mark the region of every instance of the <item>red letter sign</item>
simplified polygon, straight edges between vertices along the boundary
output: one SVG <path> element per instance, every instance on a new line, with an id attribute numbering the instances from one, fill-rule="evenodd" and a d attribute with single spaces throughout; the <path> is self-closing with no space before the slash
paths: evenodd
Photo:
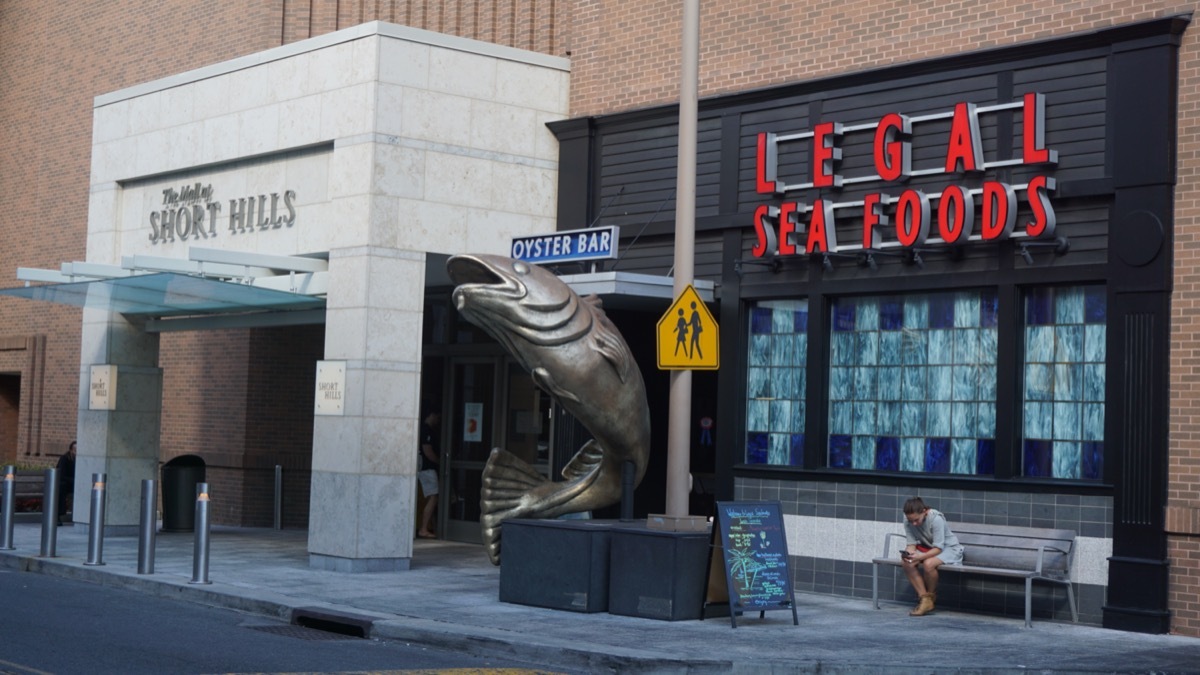
<path id="1" fill-rule="evenodd" d="M 777 252 L 775 231 L 768 219 L 776 218 L 779 210 L 764 204 L 757 207 L 754 217 L 754 223 L 756 242 L 752 250 L 753 257 L 760 258 L 768 254 L 773 255 Z"/>
<path id="2" fill-rule="evenodd" d="M 889 223 L 889 219 L 883 212 L 883 207 L 890 203 L 891 199 L 888 195 L 877 193 L 868 193 L 864 198 L 863 248 L 879 248 L 881 244 L 881 236 L 874 230 L 878 226 L 885 226 Z"/>
<path id="3" fill-rule="evenodd" d="M 903 246 L 920 246 L 927 240 L 930 216 L 930 207 L 928 197 L 924 192 L 917 190 L 906 190 L 900 196 L 896 211 L 896 226 L 897 238 Z"/>
<path id="4" fill-rule="evenodd" d="M 1048 193 L 1054 191 L 1056 186 L 1055 179 L 1040 174 L 1029 181 L 1027 189 L 1027 197 L 1034 216 L 1034 220 L 1026 224 L 1026 233 L 1033 238 L 1054 236 L 1056 220 L 1049 198 Z"/>
<path id="5" fill-rule="evenodd" d="M 786 202 L 780 205 L 779 214 L 779 251 L 780 255 L 795 255 L 795 243 L 793 235 L 795 231 L 797 203 L 793 202 Z"/>
<path id="6" fill-rule="evenodd" d="M 761 194 L 774 194 L 782 192 L 782 184 L 777 179 L 777 147 L 774 133 L 758 133 L 756 161 L 756 174 L 757 192 Z"/>
<path id="7" fill-rule="evenodd" d="M 984 241 L 990 241 L 1004 239 L 1009 237 L 1015 225 L 1017 212 L 1017 204 L 1015 192 L 1009 185 L 996 181 L 987 181 L 983 183 L 981 236 Z"/>
<path id="8" fill-rule="evenodd" d="M 895 181 L 907 178 L 911 171 L 911 120 L 906 116 L 890 112 L 880 120 L 876 130 L 874 142 L 874 163 L 879 176 L 886 181 Z"/>
<path id="9" fill-rule="evenodd" d="M 813 135 L 813 187 L 842 187 L 842 176 L 834 173 L 834 163 L 840 161 L 842 157 L 842 149 L 836 145 L 840 140 L 843 132 L 841 123 L 828 122 L 815 125 Z"/>
<path id="10" fill-rule="evenodd" d="M 973 172 L 983 170 L 983 153 L 976 108 L 973 103 L 958 103 L 955 107 L 950 134 L 949 143 L 945 166 L 945 172 L 950 173 L 956 171 L 958 164 L 962 163 L 962 172 Z"/>
<path id="11" fill-rule="evenodd" d="M 1056 164 L 1058 160 L 1057 151 L 1045 149 L 1045 95 L 1038 93 L 1026 93 L 1024 97 L 1023 114 L 1023 161 L 1027 164 Z"/>
<path id="12" fill-rule="evenodd" d="M 832 204 L 824 200 L 816 200 L 812 206 L 812 218 L 809 224 L 806 248 L 806 252 L 812 254 L 818 247 L 823 253 L 837 250 L 836 231 Z"/>
<path id="13" fill-rule="evenodd" d="M 974 224 L 974 200 L 969 190 L 956 185 L 951 185 L 945 188 L 939 201 L 938 216 L 939 233 L 944 242 L 948 244 L 954 244 L 967 241 L 973 232 Z"/>

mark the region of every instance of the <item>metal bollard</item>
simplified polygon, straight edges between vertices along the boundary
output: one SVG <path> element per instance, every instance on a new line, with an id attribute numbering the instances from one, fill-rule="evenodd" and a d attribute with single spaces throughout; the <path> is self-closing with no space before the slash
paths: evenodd
<path id="1" fill-rule="evenodd" d="M 46 468 L 44 476 L 44 491 L 40 557 L 56 557 L 56 545 L 58 518 L 58 503 L 59 489 L 57 468 Z"/>
<path id="2" fill-rule="evenodd" d="M 195 525 L 193 567 L 193 577 L 190 583 L 195 584 L 211 584 L 208 577 L 209 563 L 209 496 L 207 483 L 198 483 L 195 511 Z"/>
<path id="3" fill-rule="evenodd" d="M 273 523 L 274 529 L 278 530 L 282 529 L 282 465 L 276 465 L 274 479 L 274 518 Z"/>
<path id="4" fill-rule="evenodd" d="M 0 550 L 14 550 L 13 539 L 13 534 L 15 503 L 15 467 L 7 464 L 4 468 L 2 503 L 3 512 L 2 517 L 3 521 L 0 525 Z"/>
<path id="5" fill-rule="evenodd" d="M 93 473 L 92 478 L 88 548 L 88 557 L 84 564 L 91 566 L 102 566 L 103 535 L 105 516 L 106 494 L 106 473 Z"/>
<path id="6" fill-rule="evenodd" d="M 154 569 L 157 522 L 156 514 L 157 506 L 157 482 L 153 479 L 143 479 L 142 486 L 140 508 L 140 521 L 138 555 L 138 574 L 154 574 Z"/>

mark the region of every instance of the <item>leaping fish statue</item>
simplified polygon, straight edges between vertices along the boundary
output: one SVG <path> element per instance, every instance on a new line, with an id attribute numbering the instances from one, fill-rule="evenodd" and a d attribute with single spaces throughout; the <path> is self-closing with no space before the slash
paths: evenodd
<path id="1" fill-rule="evenodd" d="M 482 474 L 481 521 L 484 546 L 492 564 L 500 564 L 501 523 L 508 518 L 547 518 L 604 507 L 620 500 L 622 464 L 631 460 L 636 468 L 635 485 L 641 481 L 646 469 L 650 442 L 649 410 L 642 376 L 624 339 L 606 316 L 596 295 L 581 298 L 554 274 L 534 264 L 493 255 L 460 255 L 449 258 L 446 269 L 456 286 L 452 297 L 459 313 L 498 340 L 532 376 L 535 383 L 575 417 L 593 436 L 561 471 L 565 481 L 551 481 L 515 455 L 501 448 L 493 448 Z"/>

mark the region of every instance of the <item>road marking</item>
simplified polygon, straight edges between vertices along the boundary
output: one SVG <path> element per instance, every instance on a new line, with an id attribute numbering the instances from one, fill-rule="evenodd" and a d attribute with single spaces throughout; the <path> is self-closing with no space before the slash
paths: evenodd
<path id="1" fill-rule="evenodd" d="M 24 673 L 32 675 L 54 675 L 46 671 L 42 671 L 15 663 L 0 659 L 0 666 L 3 666 L 7 668 L 16 668 L 18 673 Z"/>

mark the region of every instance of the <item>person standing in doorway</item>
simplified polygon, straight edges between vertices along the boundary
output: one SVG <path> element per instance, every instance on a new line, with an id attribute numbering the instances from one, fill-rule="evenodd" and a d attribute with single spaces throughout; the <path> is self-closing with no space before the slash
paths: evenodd
<path id="1" fill-rule="evenodd" d="M 905 520 L 906 548 L 901 553 L 903 570 L 919 597 L 919 605 L 910 612 L 910 616 L 922 616 L 934 610 L 940 566 L 944 564 L 957 564 L 962 562 L 964 549 L 949 527 L 943 514 L 927 506 L 919 496 L 906 500 L 903 509 Z"/>
<path id="2" fill-rule="evenodd" d="M 65 514 L 72 508 L 75 473 L 77 443 L 73 440 L 69 445 L 66 453 L 60 456 L 56 466 L 58 483 L 58 496 L 57 501 L 58 507 L 57 524 L 62 525 Z"/>
<path id="3" fill-rule="evenodd" d="M 431 528 L 438 501 L 439 487 L 439 478 L 438 473 L 440 458 L 439 448 L 440 444 L 440 412 L 433 411 L 426 414 L 421 424 L 419 453 L 420 465 L 418 479 L 424 498 L 424 503 L 420 526 L 417 535 L 421 538 L 436 538 Z"/>

